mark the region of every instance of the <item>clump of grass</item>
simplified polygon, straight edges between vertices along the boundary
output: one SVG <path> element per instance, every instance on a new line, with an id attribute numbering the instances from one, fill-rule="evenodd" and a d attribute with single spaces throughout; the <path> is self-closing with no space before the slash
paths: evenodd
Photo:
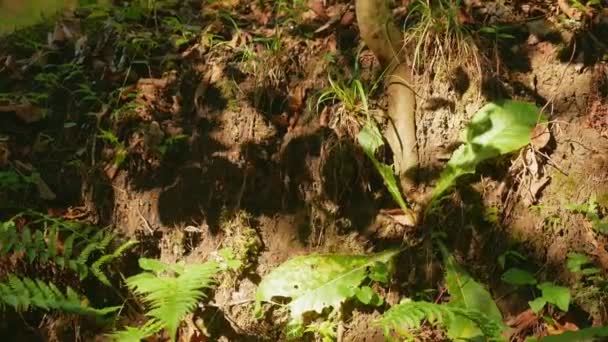
<path id="1" fill-rule="evenodd" d="M 404 24 L 406 28 L 404 42 L 406 49 L 411 55 L 411 62 L 414 70 L 421 72 L 433 71 L 436 76 L 444 75 L 452 70 L 457 66 L 463 66 L 468 70 L 474 71 L 477 75 L 481 75 L 481 56 L 473 40 L 473 30 L 462 22 L 461 5 L 463 1 L 433 0 L 414 0 L 410 7 Z"/>

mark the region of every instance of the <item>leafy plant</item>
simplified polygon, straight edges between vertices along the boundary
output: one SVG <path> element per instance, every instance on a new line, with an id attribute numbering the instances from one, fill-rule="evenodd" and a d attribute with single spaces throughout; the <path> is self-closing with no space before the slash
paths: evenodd
<path id="1" fill-rule="evenodd" d="M 421 301 L 413 301 L 409 299 L 404 299 L 398 304 L 389 309 L 377 322 L 383 329 L 385 337 L 390 340 L 394 340 L 391 336 L 393 331 L 403 336 L 407 336 L 409 330 L 420 328 L 423 322 L 425 321 L 433 325 L 439 325 L 445 327 L 453 326 L 454 322 L 460 319 L 466 320 L 474 322 L 484 335 L 492 340 L 502 340 L 501 333 L 504 328 L 502 323 L 489 318 L 484 314 L 478 311 L 466 309 L 459 307 Z"/>
<path id="2" fill-rule="evenodd" d="M 88 306 L 88 300 L 75 292 L 71 287 L 67 287 L 65 294 L 53 283 L 46 283 L 38 279 L 34 280 L 25 276 L 21 278 L 13 274 L 9 274 L 5 282 L 0 283 L 0 305 L 4 306 L 7 305 L 12 307 L 18 311 L 24 311 L 34 307 L 46 310 L 60 310 L 65 312 L 83 315 L 103 316 L 116 311 L 120 307 L 109 307 L 101 309 L 96 309 Z"/>
<path id="3" fill-rule="evenodd" d="M 325 320 L 320 322 L 316 322 L 308 325 L 304 331 L 304 332 L 308 332 L 320 334 L 322 342 L 332 342 L 336 340 L 337 334 L 336 329 L 337 325 L 334 321 Z M 300 336 L 296 332 L 295 336 Z"/>
<path id="4" fill-rule="evenodd" d="M 462 134 L 463 144 L 453 153 L 438 181 L 432 195 L 434 201 L 441 196 L 456 183 L 457 179 L 467 174 L 474 174 L 477 166 L 484 161 L 505 154 L 513 152 L 530 143 L 532 129 L 539 123 L 546 121 L 535 105 L 524 102 L 508 100 L 490 103 L 481 108 L 475 115 Z"/>
<path id="5" fill-rule="evenodd" d="M 509 269 L 502 275 L 501 279 L 506 283 L 513 285 L 519 286 L 530 285 L 534 285 L 538 283 L 534 275 L 527 271 L 519 268 L 514 267 Z"/>
<path id="6" fill-rule="evenodd" d="M 0 256 L 17 255 L 23 255 L 28 263 L 40 262 L 44 263 L 51 262 L 62 269 L 67 268 L 77 273 L 82 280 L 88 276 L 90 268 L 102 283 L 105 277 L 99 268 L 108 258 L 113 259 L 117 257 L 127 248 L 132 246 L 134 242 L 128 242 L 109 255 L 105 254 L 108 246 L 116 236 L 105 229 L 101 229 L 74 221 L 69 221 L 55 218 L 36 212 L 29 212 L 20 214 L 5 222 L 0 222 Z M 90 258 L 93 253 L 101 253 L 100 257 L 89 266 Z M 16 223 L 17 219 L 25 219 L 27 223 L 19 229 Z"/>
<path id="7" fill-rule="evenodd" d="M 114 332 L 108 335 L 109 338 L 114 341 L 127 342 L 139 342 L 154 335 L 163 329 L 163 322 L 156 320 L 152 319 L 148 321 L 141 327 L 127 327 L 123 330 Z"/>
<path id="8" fill-rule="evenodd" d="M 128 328 L 124 331 L 113 333 L 113 337 L 130 336 L 148 336 L 155 333 L 159 327 L 167 330 L 172 341 L 175 341 L 177 330 L 184 317 L 195 309 L 198 302 L 205 298 L 204 290 L 211 287 L 214 282 L 214 278 L 219 270 L 219 263 L 211 261 L 201 264 L 185 265 L 181 263 L 175 264 L 167 264 L 155 259 L 139 258 L 139 265 L 145 271 L 129 278 L 126 281 L 128 287 L 137 295 L 141 296 L 150 307 L 146 315 L 152 318 L 151 322 L 159 322 L 158 324 L 149 322 L 141 328 Z"/>
<path id="9" fill-rule="evenodd" d="M 506 269 L 505 268 L 507 261 L 515 260 L 516 261 L 526 261 L 527 259 L 524 255 L 515 250 L 510 249 L 501 254 L 497 259 L 498 265 L 499 265 L 501 269 Z"/>
<path id="10" fill-rule="evenodd" d="M 405 36 L 405 46 L 412 46 L 412 63 L 414 68 L 418 69 L 426 65 L 437 65 L 445 70 L 436 70 L 436 74 L 446 70 L 457 64 L 478 64 L 480 59 L 471 38 L 470 29 L 461 22 L 461 1 L 455 1 L 441 0 L 435 1 L 413 0 L 410 5 L 405 23 L 407 28 Z"/>
<path id="11" fill-rule="evenodd" d="M 100 129 L 101 134 L 97 137 L 110 144 L 114 149 L 114 160 L 113 162 L 116 167 L 120 167 L 126 159 L 128 155 L 128 151 L 124 145 L 112 131 Z"/>
<path id="12" fill-rule="evenodd" d="M 113 253 L 104 255 L 95 261 L 91 266 L 91 270 L 95 277 L 101 282 L 107 286 L 111 287 L 112 285 L 110 281 L 106 275 L 101 269 L 102 266 L 108 264 L 121 256 L 127 250 L 139 242 L 135 240 L 129 240 L 117 248 Z"/>
<path id="13" fill-rule="evenodd" d="M 291 320 L 288 325 L 288 329 L 298 331 L 294 337 L 303 333 L 303 329 L 297 328 L 303 326 L 303 315 L 308 312 L 323 313 L 324 309 L 331 308 L 336 312 L 348 298 L 362 298 L 364 302 L 372 303 L 374 296 L 366 287 L 360 285 L 367 279 L 384 283 L 388 281 L 389 269 L 387 265 L 394 256 L 398 254 L 400 250 L 390 250 L 372 256 L 360 255 L 311 255 L 296 257 L 285 262 L 262 279 L 255 296 L 257 315 L 261 315 L 261 302 L 272 302 L 275 297 L 291 298 L 290 302 L 284 306 L 290 311 Z"/>
<path id="14" fill-rule="evenodd" d="M 570 252 L 567 256 L 567 261 L 566 265 L 569 271 L 573 273 L 578 273 L 584 276 L 593 275 L 600 273 L 602 271 L 598 268 L 593 266 L 591 260 L 584 254 L 574 252 Z"/>
<path id="15" fill-rule="evenodd" d="M 328 77 L 330 85 L 328 88 L 322 91 L 317 101 L 317 110 L 318 112 L 321 105 L 326 102 L 340 101 L 345 108 L 347 112 L 355 114 L 363 114 L 367 115 L 368 111 L 367 92 L 359 79 L 353 79 L 347 84 L 335 81 L 330 77 Z"/>
<path id="16" fill-rule="evenodd" d="M 450 298 L 449 302 L 441 304 L 405 299 L 399 304 L 391 308 L 378 320 L 378 324 L 383 328 L 386 337 L 390 340 L 393 332 L 402 336 L 407 336 L 410 329 L 419 328 L 424 320 L 434 325 L 440 325 L 446 328 L 448 336 L 453 340 L 473 340 L 477 338 L 484 337 L 495 341 L 504 340 L 501 334 L 505 327 L 502 321 L 502 316 L 490 294 L 481 284 L 477 282 L 459 265 L 455 261 L 442 243 L 438 244 L 443 255 L 446 274 L 446 285 Z"/>
<path id="17" fill-rule="evenodd" d="M 529 302 L 531 309 L 536 313 L 540 312 L 544 308 L 547 303 L 553 304 L 562 311 L 567 312 L 569 307 L 571 295 L 569 290 L 567 287 L 559 286 L 553 283 L 549 282 L 543 282 L 545 283 L 538 284 L 537 287 L 541 292 L 541 296 Z"/>
<path id="18" fill-rule="evenodd" d="M 536 285 L 537 281 L 533 274 L 525 270 L 516 267 L 512 267 L 505 272 L 500 279 L 506 283 L 517 286 L 532 285 Z"/>
<path id="19" fill-rule="evenodd" d="M 23 175 L 17 172 L 12 168 L 6 171 L 0 171 L 0 187 L 5 191 L 13 191 L 11 192 L 23 191 L 31 186 L 36 184 L 36 178 L 39 177 L 35 174 L 28 176 Z"/>
<path id="20" fill-rule="evenodd" d="M 446 286 L 450 297 L 449 306 L 479 312 L 489 320 L 493 321 L 504 330 L 503 319 L 501 313 L 488 290 L 481 284 L 476 281 L 456 262 L 454 258 L 443 244 L 439 242 L 438 244 L 444 260 Z M 464 339 L 472 339 L 485 335 L 480 326 L 473 320 L 469 318 L 461 316 L 455 316 L 448 326 L 447 332 L 449 337 L 455 340 Z M 490 337 L 498 339 L 498 336 L 488 336 Z"/>
<path id="21" fill-rule="evenodd" d="M 600 216 L 602 208 L 598 204 L 597 200 L 595 196 L 591 196 L 586 203 L 578 204 L 570 204 L 566 205 L 566 209 L 570 210 L 576 213 L 580 213 L 585 215 L 587 219 L 591 222 L 593 229 L 597 231 L 602 234 L 608 234 L 608 217 L 604 217 Z"/>
<path id="22" fill-rule="evenodd" d="M 375 156 L 376 151 L 384 144 L 381 134 L 377 126 L 373 121 L 369 120 L 362 128 L 357 137 L 357 139 L 363 150 L 380 174 L 390 194 L 404 212 L 407 213 L 411 212 L 407 203 L 404 199 L 398 186 L 396 177 L 391 166 L 378 161 Z"/>

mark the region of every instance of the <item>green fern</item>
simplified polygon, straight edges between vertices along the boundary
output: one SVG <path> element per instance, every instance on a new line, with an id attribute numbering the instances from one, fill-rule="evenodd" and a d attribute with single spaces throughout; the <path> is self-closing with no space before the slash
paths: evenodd
<path id="1" fill-rule="evenodd" d="M 377 322 L 379 326 L 383 329 L 386 337 L 389 339 L 393 331 L 401 335 L 407 335 L 407 330 L 420 328 L 424 320 L 431 324 L 447 327 L 458 317 L 466 318 L 476 323 L 485 336 L 492 341 L 499 341 L 504 340 L 501 335 L 502 327 L 501 322 L 497 322 L 489 318 L 481 312 L 473 310 L 441 304 L 430 303 L 430 302 L 406 300 L 388 310 Z"/>
<path id="2" fill-rule="evenodd" d="M 220 266 L 217 262 L 208 262 L 201 264 L 190 265 L 178 264 L 167 264 L 158 260 L 141 258 L 139 262 L 140 267 L 146 271 L 131 277 L 126 280 L 127 285 L 134 293 L 143 297 L 144 301 L 150 305 L 151 309 L 147 315 L 161 322 L 163 327 L 168 330 L 171 340 L 175 340 L 178 327 L 184 316 L 193 311 L 199 301 L 205 298 L 204 288 L 210 288 L 214 281 L 214 277 L 219 270 Z"/>
<path id="3" fill-rule="evenodd" d="M 88 276 L 90 267 L 100 281 L 104 282 L 105 276 L 101 275 L 99 267 L 120 255 L 120 253 L 105 254 L 107 247 L 116 236 L 106 229 L 101 229 L 73 221 L 61 220 L 36 212 L 28 212 L 19 215 L 10 220 L 0 223 L 0 257 L 23 254 L 27 262 L 31 264 L 35 262 L 46 263 L 52 262 L 61 269 L 67 268 L 78 274 L 81 281 Z M 28 218 L 28 224 L 19 229 L 14 221 L 20 217 Z M 93 262 L 93 266 L 89 266 L 90 258 L 94 253 L 101 254 L 100 258 Z"/>
<path id="4" fill-rule="evenodd" d="M 19 311 L 24 311 L 34 307 L 42 309 L 46 311 L 52 310 L 56 310 L 83 315 L 103 316 L 115 311 L 120 307 L 110 307 L 101 309 L 97 309 L 87 306 L 88 300 L 84 297 L 77 294 L 71 287 L 67 287 L 65 294 L 55 285 L 52 283 L 47 284 L 38 279 L 34 280 L 26 277 L 20 278 L 12 274 L 9 274 L 6 282 L 0 284 L 0 305 L 3 307 L 8 305 Z"/>
<path id="5" fill-rule="evenodd" d="M 111 340 L 119 342 L 139 342 L 153 335 L 159 331 L 163 328 L 163 323 L 159 321 L 155 320 L 149 320 L 141 327 L 127 327 L 123 330 L 115 332 L 111 334 L 107 335 Z"/>
<path id="6" fill-rule="evenodd" d="M 112 254 L 104 255 L 92 264 L 91 269 L 94 276 L 101 282 L 107 286 L 111 287 L 112 285 L 109 279 L 101 269 L 102 266 L 110 262 L 119 257 L 128 249 L 139 242 L 135 240 L 129 240 L 116 249 Z"/>

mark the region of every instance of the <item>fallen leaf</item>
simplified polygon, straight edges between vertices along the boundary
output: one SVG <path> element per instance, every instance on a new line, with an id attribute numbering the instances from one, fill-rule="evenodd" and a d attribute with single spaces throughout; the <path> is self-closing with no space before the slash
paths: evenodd
<path id="1" fill-rule="evenodd" d="M 308 5 L 311 10 L 316 14 L 318 18 L 322 20 L 326 20 L 327 16 L 324 5 L 322 0 L 312 0 L 311 2 L 310 0 Z"/>
<path id="2" fill-rule="evenodd" d="M 551 137 L 550 130 L 546 124 L 539 124 L 531 131 L 531 143 L 533 147 L 537 150 L 544 148 L 549 142 Z"/>
<path id="3" fill-rule="evenodd" d="M 41 108 L 28 103 L 23 104 L 12 104 L 0 106 L 0 112 L 14 112 L 17 117 L 18 118 L 26 123 L 32 123 L 40 121 L 45 115 L 45 110 Z"/>
<path id="4" fill-rule="evenodd" d="M 348 26 L 352 24 L 353 23 L 355 18 L 355 14 L 354 11 L 350 10 L 352 11 L 347 11 L 342 17 L 340 21 L 340 25 L 344 26 Z"/>

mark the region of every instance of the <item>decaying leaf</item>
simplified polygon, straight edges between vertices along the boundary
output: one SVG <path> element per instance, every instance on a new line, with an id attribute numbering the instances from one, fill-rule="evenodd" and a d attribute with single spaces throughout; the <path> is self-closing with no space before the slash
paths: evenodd
<path id="1" fill-rule="evenodd" d="M 531 133 L 531 143 L 533 147 L 537 150 L 544 148 L 549 142 L 551 137 L 550 130 L 546 124 L 539 124 L 534 127 Z"/>
<path id="2" fill-rule="evenodd" d="M 0 106 L 0 112 L 14 112 L 17 117 L 21 120 L 26 123 L 32 123 L 37 122 L 44 118 L 45 114 L 45 110 L 37 106 L 27 103 L 21 104 L 12 104 Z"/>

